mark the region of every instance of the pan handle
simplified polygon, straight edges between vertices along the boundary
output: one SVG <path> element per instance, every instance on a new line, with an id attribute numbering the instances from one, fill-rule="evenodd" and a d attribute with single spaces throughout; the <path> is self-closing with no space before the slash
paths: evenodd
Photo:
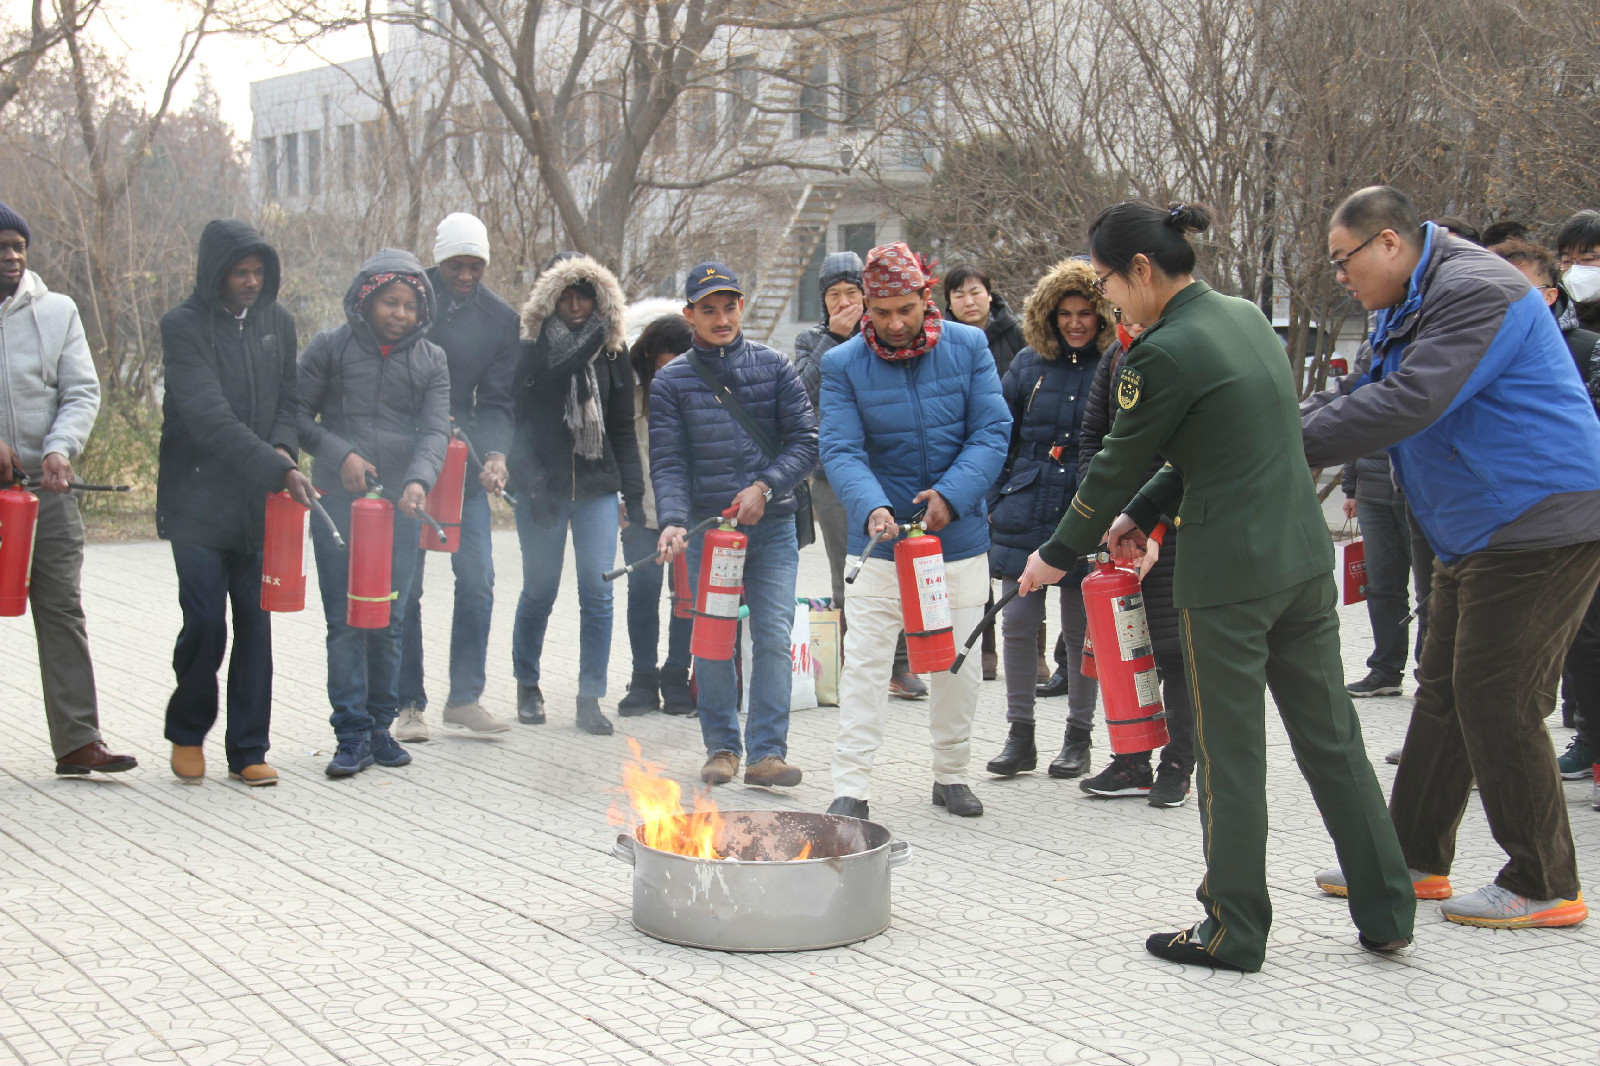
<path id="1" fill-rule="evenodd" d="M 892 868 L 900 865 L 910 860 L 913 856 L 913 850 L 911 844 L 905 841 L 895 841 L 890 844 L 887 860 L 888 867 Z"/>
<path id="2" fill-rule="evenodd" d="M 614 858 L 627 863 L 631 866 L 635 864 L 634 840 L 629 834 L 618 834 L 615 842 L 609 852 Z"/>

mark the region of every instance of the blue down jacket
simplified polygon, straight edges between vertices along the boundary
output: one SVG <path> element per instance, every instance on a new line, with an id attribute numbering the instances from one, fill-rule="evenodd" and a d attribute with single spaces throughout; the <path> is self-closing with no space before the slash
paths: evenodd
<path id="1" fill-rule="evenodd" d="M 939 533 L 945 559 L 955 561 L 983 554 L 989 549 L 986 495 L 1000 472 L 1008 450 L 1011 422 L 984 331 L 945 320 L 939 344 L 921 356 L 892 363 L 873 354 L 860 334 L 826 352 L 822 360 L 822 459 L 829 481 L 848 513 L 849 553 L 858 555 L 867 545 L 866 520 L 874 508 L 888 507 L 903 521 L 920 509 L 912 498 L 923 489 L 936 489 L 954 511 L 954 521 Z M 893 544 L 875 547 L 874 557 L 892 558 Z"/>
<path id="2" fill-rule="evenodd" d="M 784 354 L 740 336 L 727 347 L 693 349 L 759 425 L 769 429 L 781 452 L 774 462 L 722 406 L 683 355 L 657 371 L 651 385 L 649 408 L 650 468 L 659 524 L 687 527 L 727 508 L 737 493 L 760 479 L 773 489 L 766 515 L 792 515 L 798 510 L 794 489 L 817 464 L 817 418 L 791 360 Z"/>

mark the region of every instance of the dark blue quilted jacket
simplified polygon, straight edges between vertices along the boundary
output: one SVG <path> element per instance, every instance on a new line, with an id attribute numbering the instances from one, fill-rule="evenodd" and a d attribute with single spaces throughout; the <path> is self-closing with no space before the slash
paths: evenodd
<path id="1" fill-rule="evenodd" d="M 925 355 L 892 363 L 871 353 L 860 334 L 828 351 L 822 359 L 823 459 L 829 480 L 848 514 L 850 554 L 860 554 L 866 544 L 865 522 L 873 509 L 887 505 L 902 522 L 919 510 L 912 498 L 925 488 L 939 491 L 957 518 L 939 534 L 945 559 L 953 561 L 982 555 L 989 547 L 985 497 L 1003 465 L 1011 424 L 985 334 L 976 328 L 946 320 L 939 343 Z M 875 547 L 874 557 L 892 558 L 892 543 Z"/>
<path id="2" fill-rule="evenodd" d="M 1045 359 L 1029 346 L 1018 355 L 1002 381 L 1002 388 L 1015 423 L 1006 468 L 991 494 L 991 575 L 1018 578 L 1025 567 L 1029 555 L 1052 536 L 1079 482 L 1077 452 L 1080 431 L 1100 357 L 1097 352 L 1077 357 L 1068 349 L 1058 359 Z M 1048 454 L 1056 444 L 1062 447 L 1057 459 Z"/>
<path id="3" fill-rule="evenodd" d="M 693 348 L 758 424 L 769 428 L 781 451 L 774 462 L 722 406 L 683 355 L 656 372 L 651 387 L 649 407 L 650 469 L 659 524 L 687 527 L 727 508 L 737 493 L 759 479 L 774 490 L 766 515 L 793 515 L 797 508 L 793 488 L 817 466 L 817 417 L 790 359 L 782 353 L 741 336 L 726 348 Z"/>

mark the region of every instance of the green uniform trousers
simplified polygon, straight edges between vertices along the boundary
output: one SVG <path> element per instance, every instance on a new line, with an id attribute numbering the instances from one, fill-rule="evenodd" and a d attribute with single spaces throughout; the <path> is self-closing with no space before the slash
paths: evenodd
<path id="1" fill-rule="evenodd" d="M 1208 916 L 1198 933 L 1205 949 L 1219 959 L 1253 972 L 1262 966 L 1271 919 L 1266 872 L 1267 830 L 1265 688 L 1270 687 L 1298 762 L 1324 820 L 1349 885 L 1348 904 L 1357 928 L 1371 940 L 1388 941 L 1412 935 L 1416 904 L 1412 882 L 1380 788 L 1364 748 L 1359 721 L 1345 686 L 1340 650 L 1335 581 L 1330 573 L 1251 601 L 1181 610 L 1181 630 L 1193 708 L 1197 767 L 1196 788 L 1201 816 L 1207 873 L 1196 893 Z"/>

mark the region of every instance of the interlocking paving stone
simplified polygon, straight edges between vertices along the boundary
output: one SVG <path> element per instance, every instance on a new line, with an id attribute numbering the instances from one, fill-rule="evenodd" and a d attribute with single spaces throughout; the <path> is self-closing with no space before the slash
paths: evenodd
<path id="1" fill-rule="evenodd" d="M 52 775 L 29 619 L 0 620 L 9 666 L 0 683 L 8 734 L 0 770 L 0 1062 L 108 1066 L 136 1063 L 433 1066 L 676 1064 L 1143 1066 L 1597 1062 L 1599 921 L 1570 930 L 1514 932 L 1456 928 L 1423 903 L 1416 948 L 1398 959 L 1361 952 L 1344 904 L 1321 895 L 1309 879 L 1333 854 L 1280 726 L 1269 725 L 1270 866 L 1275 918 L 1266 970 L 1254 976 L 1183 969 L 1144 954 L 1144 935 L 1193 920 L 1202 865 L 1194 806 L 1158 811 L 1138 802 L 1096 801 L 1040 772 L 992 782 L 980 770 L 1005 734 L 1003 682 L 984 684 L 972 757 L 985 817 L 958 821 L 929 805 L 925 704 L 895 702 L 874 775 L 873 813 L 916 849 L 894 876 L 894 923 L 886 934 L 843 949 L 782 955 L 729 955 L 664 945 L 632 929 L 629 870 L 609 855 L 627 737 L 686 784 L 704 758 L 695 721 L 657 715 L 617 720 L 618 735 L 597 739 L 574 728 L 577 605 L 570 563 L 542 664 L 551 724 L 484 739 L 443 729 L 432 706 L 433 737 L 409 767 L 330 782 L 322 623 L 312 582 L 312 610 L 275 618 L 274 764 L 284 777 L 279 788 L 251 791 L 225 781 L 219 731 L 209 745 L 210 779 L 198 789 L 170 778 L 161 733 L 178 612 L 169 548 L 153 543 L 89 547 L 83 581 L 106 733 L 114 748 L 140 755 L 141 769 L 114 779 L 60 780 Z M 790 754 L 808 778 L 787 792 L 730 785 L 717 793 L 724 807 L 823 809 L 831 798 L 827 770 L 837 712 L 824 708 L 794 713 Z M 520 566 L 514 534 L 494 535 L 499 592 L 484 705 L 504 717 L 514 712 L 508 648 Z M 448 642 L 449 568 L 430 566 L 422 608 L 431 690 L 441 696 Z M 1463 822 L 1454 880 L 1466 891 L 1490 879 L 1502 861 L 1475 802 Z M 1380 758 L 1403 737 L 1410 700 L 1359 701 L 1367 743 L 1385 787 L 1394 773 Z M 1600 815 L 1589 810 L 1587 781 L 1566 788 L 1581 864 L 1600 854 Z M 617 585 L 608 711 L 627 685 L 626 586 Z M 1342 609 L 1345 663 L 1357 677 L 1371 645 L 1363 606 Z M 803 553 L 800 592 L 827 593 L 826 562 L 817 546 Z M 1039 706 L 1042 755 L 1064 726 L 1065 700 Z M 1096 768 L 1109 753 L 1102 726 L 1096 733 Z"/>

